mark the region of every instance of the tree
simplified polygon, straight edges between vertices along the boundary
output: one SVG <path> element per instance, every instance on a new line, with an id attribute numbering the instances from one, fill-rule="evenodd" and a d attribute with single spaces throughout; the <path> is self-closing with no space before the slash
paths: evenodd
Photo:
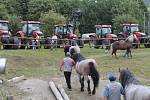
<path id="1" fill-rule="evenodd" d="M 2 19 L 7 20 L 7 16 L 8 16 L 7 10 L 3 4 L 0 4 L 0 19 Z"/>
<path id="2" fill-rule="evenodd" d="M 16 34 L 16 32 L 20 30 L 21 24 L 21 17 L 16 15 L 10 15 L 8 16 L 8 20 L 9 20 L 11 24 L 12 32 L 15 36 Z"/>
<path id="3" fill-rule="evenodd" d="M 28 20 L 29 18 L 28 19 L 29 13 L 29 7 L 28 9 L 29 1 L 31 0 L 16 0 L 16 6 L 15 10 L 17 10 L 17 14 L 22 17 L 22 20 Z"/>
<path id="4" fill-rule="evenodd" d="M 30 2 L 28 4 L 28 10 L 29 10 L 28 14 L 28 18 L 31 20 L 39 20 L 40 17 L 42 13 L 46 13 L 50 10 L 54 10 L 55 9 L 54 5 L 55 1 L 53 0 L 30 0 Z"/>
<path id="5" fill-rule="evenodd" d="M 60 24 L 64 24 L 66 21 L 65 17 L 57 13 L 54 13 L 56 12 L 49 10 L 51 11 L 49 11 L 46 13 L 41 14 L 40 20 L 43 24 L 43 30 L 46 35 L 49 35 L 53 33 L 54 29 L 54 25 Z"/>

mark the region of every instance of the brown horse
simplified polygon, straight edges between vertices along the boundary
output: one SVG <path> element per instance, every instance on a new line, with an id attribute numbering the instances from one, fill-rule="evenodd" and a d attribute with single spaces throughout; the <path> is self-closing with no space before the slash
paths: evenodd
<path id="1" fill-rule="evenodd" d="M 111 49 L 111 54 L 113 57 L 113 53 L 116 57 L 117 55 L 116 54 L 117 50 L 126 50 L 125 55 L 124 53 L 124 57 L 128 56 L 129 58 L 129 55 L 132 59 L 131 48 L 133 47 L 132 44 L 133 42 L 137 42 L 138 40 L 136 36 L 137 35 L 131 35 L 125 40 L 115 41 L 115 42 L 111 44 L 110 51 Z"/>

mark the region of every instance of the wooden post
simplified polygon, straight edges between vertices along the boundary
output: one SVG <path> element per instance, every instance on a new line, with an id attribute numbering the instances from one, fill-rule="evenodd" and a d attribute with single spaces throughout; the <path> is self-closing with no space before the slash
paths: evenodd
<path id="1" fill-rule="evenodd" d="M 53 81 L 50 81 L 49 84 L 50 87 L 55 96 L 57 100 L 64 100 L 60 93 L 56 87 Z"/>
<path id="2" fill-rule="evenodd" d="M 58 84 L 58 87 L 57 87 L 64 99 L 65 100 L 70 100 L 68 96 L 65 92 L 65 91 L 62 87 L 62 85 Z"/>
<path id="3" fill-rule="evenodd" d="M 13 79 L 8 80 L 8 82 L 18 82 L 26 78 L 23 76 L 25 75 L 18 77 L 11 78 Z"/>

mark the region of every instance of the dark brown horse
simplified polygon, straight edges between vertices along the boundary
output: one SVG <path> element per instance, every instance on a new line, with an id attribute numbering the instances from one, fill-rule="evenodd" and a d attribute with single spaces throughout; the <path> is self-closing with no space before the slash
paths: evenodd
<path id="1" fill-rule="evenodd" d="M 122 40 L 116 41 L 115 42 L 111 44 L 110 51 L 111 49 L 111 55 L 114 56 L 112 55 L 118 56 L 116 54 L 117 50 L 126 50 L 125 55 L 124 53 L 124 57 L 127 57 L 125 56 L 130 57 L 128 56 L 132 57 L 131 50 L 132 46 L 133 48 L 132 43 L 139 41 L 138 40 L 136 36 L 137 35 L 130 35 L 126 40 Z"/>

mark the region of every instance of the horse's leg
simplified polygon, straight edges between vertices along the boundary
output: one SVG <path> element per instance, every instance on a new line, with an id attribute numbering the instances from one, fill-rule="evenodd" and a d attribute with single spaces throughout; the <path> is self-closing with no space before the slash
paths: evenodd
<path id="1" fill-rule="evenodd" d="M 96 90 L 96 86 L 94 85 L 92 92 L 92 94 L 95 94 Z"/>
<path id="2" fill-rule="evenodd" d="M 125 57 L 126 57 L 127 53 L 127 50 L 126 50 L 124 55 L 122 56 Z"/>
<path id="3" fill-rule="evenodd" d="M 113 49 L 111 53 L 112 57 L 113 57 L 113 53 L 114 55 L 115 53 Z"/>
<path id="4" fill-rule="evenodd" d="M 117 58 L 117 54 L 116 56 L 117 48 L 114 52 L 116 58 Z"/>
<path id="5" fill-rule="evenodd" d="M 91 94 L 90 84 L 90 80 L 88 76 L 86 76 L 87 81 L 88 85 L 88 88 L 87 89 L 89 94 Z"/>
<path id="6" fill-rule="evenodd" d="M 131 48 L 129 52 L 130 54 L 131 59 L 132 57 Z"/>
<path id="7" fill-rule="evenodd" d="M 81 91 L 84 91 L 84 75 L 82 78 L 80 74 L 80 81 L 81 87 Z"/>

